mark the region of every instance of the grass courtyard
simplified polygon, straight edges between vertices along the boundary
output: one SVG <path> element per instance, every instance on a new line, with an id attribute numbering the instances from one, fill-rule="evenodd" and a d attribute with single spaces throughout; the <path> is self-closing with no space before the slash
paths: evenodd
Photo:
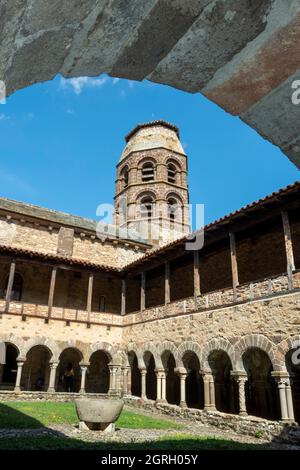
<path id="1" fill-rule="evenodd" d="M 62 449 L 115 450 L 139 450 L 180 450 L 255 449 L 262 449 L 266 447 L 261 443 L 247 443 L 236 440 L 218 436 L 208 435 L 193 435 L 186 429 L 185 425 L 169 419 L 163 419 L 127 409 L 123 411 L 116 424 L 118 431 L 114 437 L 110 438 L 106 436 L 104 439 L 98 436 L 91 441 L 78 432 L 76 427 L 78 420 L 73 402 L 72 403 L 36 402 L 9 402 L 0 404 L 0 450 L 29 449 L 49 450 Z M 118 441 L 118 432 L 124 437 Z M 139 441 L 133 442 L 136 435 Z"/>

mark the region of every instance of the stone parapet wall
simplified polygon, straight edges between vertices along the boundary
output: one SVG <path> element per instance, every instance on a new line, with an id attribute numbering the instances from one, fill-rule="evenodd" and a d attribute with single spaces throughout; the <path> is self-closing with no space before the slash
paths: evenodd
<path id="1" fill-rule="evenodd" d="M 125 396 L 124 398 L 126 403 L 139 409 L 161 414 L 177 418 L 182 418 L 200 422 L 206 425 L 211 425 L 221 429 L 234 431 L 246 435 L 272 440 L 280 435 L 290 425 L 285 423 L 268 420 L 253 416 L 242 416 L 214 411 L 206 411 L 198 409 L 186 408 L 182 408 L 176 405 L 156 403 L 150 400 L 143 400 L 137 397 Z"/>
<path id="2" fill-rule="evenodd" d="M 93 398 L 107 398 L 118 397 L 121 396 L 117 393 L 109 394 L 91 393 L 87 394 L 75 393 L 64 393 L 56 392 L 52 393 L 46 392 L 21 391 L 23 392 L 5 391 L 0 391 L 0 402 L 10 402 L 21 401 L 34 402 L 38 401 L 49 402 L 72 402 L 76 399 L 87 396 Z"/>

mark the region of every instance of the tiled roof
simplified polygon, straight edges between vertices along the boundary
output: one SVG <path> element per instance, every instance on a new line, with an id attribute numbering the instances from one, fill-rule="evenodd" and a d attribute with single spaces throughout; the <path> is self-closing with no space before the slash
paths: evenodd
<path id="1" fill-rule="evenodd" d="M 109 272 L 119 272 L 118 268 L 110 266 L 92 262 L 85 260 L 76 258 L 72 258 L 66 257 L 59 255 L 44 253 L 37 251 L 4 245 L 0 245 L 0 253 L 8 254 L 12 256 L 16 255 L 20 255 L 26 258 L 33 258 L 41 260 L 45 260 L 51 262 L 60 262 L 64 264 L 71 265 L 79 267 L 83 267 L 102 270 Z"/>
<path id="2" fill-rule="evenodd" d="M 300 198 L 300 181 L 296 181 L 296 182 L 266 196 L 243 207 L 238 210 L 228 214 L 205 226 L 201 231 L 209 231 L 214 229 L 226 222 L 228 223 L 248 212 L 255 211 L 265 204 L 275 202 L 278 198 L 299 192 L 299 200 Z M 125 267 L 125 269 L 131 269 L 147 260 L 157 257 L 158 255 L 163 254 L 169 250 L 178 246 L 182 245 L 196 236 L 199 231 L 195 231 L 187 236 L 186 235 L 163 246 L 152 250 L 145 255 L 132 262 Z"/>
<path id="3" fill-rule="evenodd" d="M 179 128 L 173 124 L 166 122 L 168 121 L 161 120 L 157 120 L 155 121 L 150 121 L 152 122 L 138 124 L 133 130 L 128 133 L 125 137 L 126 142 L 128 142 L 134 134 L 138 132 L 141 129 L 149 127 L 162 126 L 170 129 L 171 130 L 175 131 L 179 139 Z"/>

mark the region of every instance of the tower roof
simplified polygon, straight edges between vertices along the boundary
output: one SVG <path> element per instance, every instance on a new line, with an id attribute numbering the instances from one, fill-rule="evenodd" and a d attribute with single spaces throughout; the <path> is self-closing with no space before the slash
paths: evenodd
<path id="1" fill-rule="evenodd" d="M 163 120 L 158 120 L 147 123 L 138 124 L 125 138 L 126 142 L 126 146 L 121 156 L 120 161 L 127 157 L 131 152 L 136 151 L 150 150 L 157 148 L 164 148 L 182 154 L 186 154 L 179 139 L 179 129 L 174 125 Z"/>
<path id="2" fill-rule="evenodd" d="M 179 132 L 179 128 L 173 124 L 166 122 L 168 121 L 160 120 L 154 120 L 156 121 L 151 121 L 148 123 L 143 123 L 139 124 L 125 136 L 125 139 L 128 144 L 129 141 L 133 136 L 135 134 L 141 129 L 152 127 L 162 126 L 167 128 L 175 132 L 176 132 L 178 138 L 180 138 Z"/>

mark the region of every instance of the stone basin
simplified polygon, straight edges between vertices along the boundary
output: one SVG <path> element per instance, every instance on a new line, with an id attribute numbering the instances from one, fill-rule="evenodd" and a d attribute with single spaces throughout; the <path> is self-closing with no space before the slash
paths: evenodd
<path id="1" fill-rule="evenodd" d="M 76 411 L 80 422 L 79 429 L 99 430 L 109 432 L 113 432 L 115 428 L 114 424 L 120 415 L 124 406 L 124 401 L 120 399 L 92 398 L 81 398 L 75 400 Z"/>

